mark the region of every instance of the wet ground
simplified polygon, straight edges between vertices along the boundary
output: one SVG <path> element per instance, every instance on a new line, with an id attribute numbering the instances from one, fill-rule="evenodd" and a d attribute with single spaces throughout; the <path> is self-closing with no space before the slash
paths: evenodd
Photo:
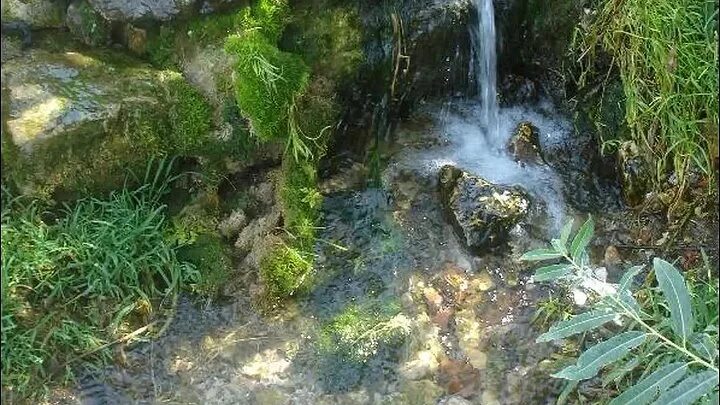
<path id="1" fill-rule="evenodd" d="M 336 178 L 354 178 L 345 171 L 327 182 L 323 224 L 317 246 L 316 277 L 313 290 L 273 316 L 256 311 L 249 285 L 221 302 L 195 302 L 187 297 L 181 299 L 173 322 L 161 339 L 133 346 L 118 364 L 88 376 L 59 403 L 286 404 L 552 404 L 563 386 L 548 376 L 548 361 L 554 347 L 533 343 L 541 331 L 530 325 L 538 300 L 547 296 L 546 288 L 528 282 L 530 271 L 515 260 L 526 250 L 544 243 L 567 217 L 580 215 L 578 201 L 606 208 L 615 204 L 611 189 L 601 201 L 589 202 L 579 196 L 596 194 L 603 181 L 591 178 L 580 159 L 547 159 L 555 164 L 534 168 L 519 165 L 496 151 L 520 120 L 531 119 L 540 129 L 542 147 L 550 154 L 565 154 L 572 145 L 568 123 L 544 107 L 532 111 L 516 109 L 505 111 L 500 139 L 491 142 L 474 139 L 473 104 L 431 106 L 399 126 L 394 142 L 385 149 L 381 188 L 358 188 Z M 437 169 L 443 163 L 453 163 L 496 182 L 523 185 L 532 194 L 537 205 L 526 224 L 514 228 L 509 245 L 481 257 L 474 257 L 463 250 L 444 218 L 437 193 Z M 365 311 L 377 317 L 354 341 L 327 332 L 344 317 Z M 582 174 L 574 184 L 567 177 L 574 170 Z M 558 165 L 562 166 L 564 175 L 556 175 Z"/>

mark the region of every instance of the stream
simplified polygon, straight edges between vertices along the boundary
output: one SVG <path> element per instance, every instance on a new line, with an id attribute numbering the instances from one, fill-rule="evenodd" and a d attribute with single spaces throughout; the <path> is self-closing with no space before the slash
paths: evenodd
<path id="1" fill-rule="evenodd" d="M 497 100 L 495 34 L 492 0 L 477 0 L 478 25 L 472 28 L 479 87 L 477 100 L 450 100 L 425 105 L 397 127 L 393 140 L 383 147 L 384 166 L 379 187 L 369 188 L 341 184 L 324 193 L 323 219 L 316 249 L 316 278 L 312 292 L 285 307 L 281 315 L 270 316 L 256 309 L 248 292 L 215 302 L 199 302 L 190 296 L 181 297 L 173 322 L 161 339 L 137 345 L 125 353 L 122 363 L 91 372 L 55 403 L 112 404 L 456 404 L 553 404 L 563 385 L 548 376 L 547 360 L 554 351 L 553 345 L 533 342 L 540 332 L 530 324 L 538 301 L 547 296 L 547 288 L 529 282 L 530 271 L 515 258 L 553 236 L 569 217 L 583 217 L 574 200 L 580 195 L 606 195 L 606 199 L 591 205 L 615 204 L 613 190 L 597 194 L 599 180 L 571 174 L 584 172 L 587 164 L 581 158 L 560 160 L 549 157 L 568 155 L 575 141 L 571 120 L 555 111 L 550 102 L 499 108 Z M 532 196 L 532 206 L 526 224 L 513 228 L 508 246 L 478 257 L 465 251 L 445 218 L 437 191 L 439 167 L 449 163 L 497 184 L 521 186 Z M 392 345 L 373 344 L 370 335 L 360 345 L 362 357 L 352 361 L 323 346 L 323 327 L 351 308 L 378 308 L 392 311 L 389 322 L 405 332 L 405 338 Z M 520 122 L 530 120 L 540 133 L 540 145 L 549 163 L 529 165 L 518 164 L 505 149 L 508 140 Z"/>

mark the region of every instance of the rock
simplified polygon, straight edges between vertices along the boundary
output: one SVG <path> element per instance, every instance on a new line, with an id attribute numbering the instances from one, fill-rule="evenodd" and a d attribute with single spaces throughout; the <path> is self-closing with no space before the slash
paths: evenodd
<path id="1" fill-rule="evenodd" d="M 430 350 L 424 350 L 417 353 L 412 360 L 402 365 L 399 371 L 401 376 L 409 380 L 418 380 L 429 377 L 438 369 L 439 363 L 434 353 Z"/>
<path id="2" fill-rule="evenodd" d="M 281 218 L 281 214 L 279 210 L 273 209 L 268 215 L 255 219 L 246 226 L 240 233 L 235 243 L 235 247 L 242 253 L 248 253 L 252 249 L 255 242 L 259 239 L 264 237 L 277 227 Z"/>
<path id="3" fill-rule="evenodd" d="M 440 403 L 443 405 L 472 405 L 472 402 L 463 398 L 459 396 L 451 396 L 443 401 L 443 402 Z"/>
<path id="4" fill-rule="evenodd" d="M 120 173 L 120 184 L 124 177 L 125 169 L 135 163 L 145 165 L 147 145 L 141 145 L 137 150 L 132 143 L 136 136 L 147 135 L 167 121 L 168 100 L 165 96 L 163 73 L 120 56 L 103 52 L 89 53 L 81 52 L 78 47 L 60 34 L 54 33 L 51 38 L 43 38 L 25 53 L 4 63 L 2 71 L 4 122 L 3 164 L 10 165 L 12 179 L 24 193 L 50 193 L 58 187 L 73 189 L 80 184 L 91 183 L 110 187 L 115 179 L 112 175 Z"/>
<path id="5" fill-rule="evenodd" d="M 532 164 L 539 164 L 543 162 L 539 141 L 538 129 L 529 122 L 525 121 L 520 123 L 516 129 L 514 134 L 510 139 L 508 143 L 507 150 L 513 157 L 516 162 Z"/>
<path id="6" fill-rule="evenodd" d="M 500 405 L 500 403 L 495 392 L 488 390 L 486 390 L 482 392 L 481 397 L 481 403 L 484 405 Z"/>
<path id="7" fill-rule="evenodd" d="M 618 265 L 622 263 L 622 259 L 618 250 L 615 246 L 610 245 L 605 249 L 604 258 L 604 262 L 607 266 L 611 266 Z"/>
<path id="8" fill-rule="evenodd" d="M 506 106 L 514 105 L 531 104 L 537 102 L 539 97 L 537 85 L 533 81 L 525 77 L 512 74 L 509 74 L 504 77 L 500 86 L 500 91 L 501 95 L 500 99 L 501 105 Z"/>
<path id="9" fill-rule="evenodd" d="M 142 28 L 137 27 L 131 24 L 127 24 L 125 27 L 125 31 L 124 33 L 126 46 L 129 51 L 135 54 L 140 55 L 144 55 L 147 50 L 147 30 Z"/>
<path id="10" fill-rule="evenodd" d="M 194 4 L 196 0 L 155 0 L 151 1 L 143 0 L 89 0 L 95 10 L 102 14 L 109 21 L 127 22 L 143 20 L 152 21 L 152 20 L 163 21 L 167 21 L 172 19 L 183 11 L 189 10 Z"/>
<path id="11" fill-rule="evenodd" d="M 408 381 L 400 387 L 401 396 L 395 399 L 390 403 L 398 405 L 434 405 L 443 393 L 443 389 L 431 381 L 425 380 L 419 381 Z"/>
<path id="12" fill-rule="evenodd" d="M 71 33 L 79 40 L 88 45 L 93 46 L 100 46 L 109 45 L 111 38 L 111 29 L 110 24 L 101 14 L 94 10 L 86 0 L 79 0 L 71 3 L 67 8 L 66 21 L 66 25 Z"/>
<path id="13" fill-rule="evenodd" d="M 445 388 L 449 394 L 455 394 L 467 398 L 473 396 L 479 383 L 479 372 L 466 362 L 450 359 L 446 359 L 441 362 L 437 379 L 438 383 Z"/>
<path id="14" fill-rule="evenodd" d="M 41 0 L 2 0 L 1 7 L 2 22 L 17 21 L 21 21 L 27 23 L 32 29 L 56 28 L 60 28 L 64 26 L 65 20 L 65 1 Z"/>
<path id="15" fill-rule="evenodd" d="M 423 295 L 430 314 L 436 314 L 440 309 L 443 303 L 443 299 L 441 295 L 434 288 L 430 287 L 426 287 L 423 291 Z"/>
<path id="16" fill-rule="evenodd" d="M 617 156 L 618 164 L 618 170 L 625 200 L 631 205 L 636 205 L 641 203 L 645 195 L 650 188 L 651 176 L 647 168 L 644 160 L 636 144 L 632 141 L 627 141 L 622 143 L 618 150 Z"/>
<path id="17" fill-rule="evenodd" d="M 484 370 L 487 365 L 487 354 L 477 349 L 468 349 L 465 354 L 468 358 L 468 362 L 477 370 Z"/>
<path id="18" fill-rule="evenodd" d="M 233 237 L 239 233 L 247 224 L 247 219 L 245 214 L 243 210 L 238 210 L 232 212 L 228 217 L 221 221 L 218 225 L 218 229 L 221 235 L 227 238 Z"/>
<path id="19" fill-rule="evenodd" d="M 472 253 L 480 253 L 500 245 L 506 241 L 510 230 L 527 214 L 531 199 L 524 192 L 517 188 L 494 185 L 483 179 L 450 165 L 446 165 L 440 169 L 439 182 L 441 198 L 444 210 L 460 240 Z"/>
<path id="20" fill-rule="evenodd" d="M 285 404 L 289 402 L 290 398 L 287 394 L 283 393 L 279 388 L 272 386 L 268 386 L 258 389 L 255 393 L 255 404 L 262 405 L 281 405 Z"/>
<path id="21" fill-rule="evenodd" d="M 475 291 L 484 292 L 494 288 L 495 284 L 491 275 L 486 271 L 482 271 L 474 278 L 470 282 L 470 288 Z"/>
<path id="22" fill-rule="evenodd" d="M 432 318 L 433 323 L 435 323 L 439 328 L 443 329 L 447 329 L 452 318 L 454 314 L 454 308 L 449 306 L 445 306 L 439 310 Z"/>

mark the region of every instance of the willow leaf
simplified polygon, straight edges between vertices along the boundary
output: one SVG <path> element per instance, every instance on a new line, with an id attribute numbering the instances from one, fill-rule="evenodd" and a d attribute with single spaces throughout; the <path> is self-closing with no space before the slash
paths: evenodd
<path id="1" fill-rule="evenodd" d="M 622 291 L 623 290 L 627 290 L 629 291 L 633 281 L 634 277 L 638 274 L 643 270 L 644 266 L 640 265 L 638 266 L 634 266 L 629 269 L 624 273 L 619 282 L 619 286 L 618 290 Z"/>
<path id="2" fill-rule="evenodd" d="M 571 267 L 567 264 L 558 264 L 541 267 L 536 270 L 533 276 L 533 282 L 542 282 L 554 280 L 562 277 L 568 275 L 571 271 Z"/>
<path id="3" fill-rule="evenodd" d="M 578 231 L 573 240 L 570 249 L 570 253 L 572 258 L 577 261 L 585 250 L 589 243 L 593 235 L 594 231 L 594 222 L 591 216 L 586 221 L 581 227 Z"/>
<path id="4" fill-rule="evenodd" d="M 544 333 L 537 338 L 535 342 L 545 342 L 560 339 L 594 329 L 614 319 L 617 314 L 607 310 L 598 310 L 583 313 L 568 320 L 562 321 L 551 327 L 548 332 Z"/>
<path id="5" fill-rule="evenodd" d="M 571 233 L 574 220 L 571 218 L 563 227 L 560 234 L 559 240 L 560 244 L 567 247 L 568 241 L 569 241 L 569 237 Z"/>
<path id="6" fill-rule="evenodd" d="M 693 315 L 691 309 L 690 296 L 683 277 L 673 265 L 659 258 L 654 258 L 653 267 L 655 271 L 656 278 L 670 309 L 671 315 L 671 326 L 674 332 L 685 340 L 689 338 L 692 333 L 694 325 Z"/>
<path id="7" fill-rule="evenodd" d="M 691 337 L 690 342 L 694 349 L 704 358 L 712 362 L 714 361 L 718 354 L 717 345 L 713 341 L 711 337 L 706 333 L 696 333 Z"/>
<path id="8" fill-rule="evenodd" d="M 584 380 L 594 377 L 602 367 L 623 357 L 632 349 L 643 343 L 647 334 L 637 331 L 625 332 L 593 346 L 581 354 L 575 365 L 568 367 L 551 376 L 570 380 Z"/>
<path id="9" fill-rule="evenodd" d="M 620 395 L 611 401 L 609 405 L 623 405 L 627 404 L 640 405 L 645 405 L 651 403 L 658 395 L 666 390 L 682 378 L 686 373 L 688 368 L 686 363 L 675 362 L 667 365 L 657 370 L 625 391 Z"/>
<path id="10" fill-rule="evenodd" d="M 671 389 L 662 394 L 654 403 L 656 405 L 689 405 L 693 403 L 704 395 L 711 392 L 718 384 L 718 372 L 711 370 L 706 371 L 690 375 Z"/>
<path id="11" fill-rule="evenodd" d="M 553 249 L 538 249 L 527 252 L 520 257 L 520 260 L 525 261 L 540 261 L 558 258 L 563 256 L 562 254 Z"/>

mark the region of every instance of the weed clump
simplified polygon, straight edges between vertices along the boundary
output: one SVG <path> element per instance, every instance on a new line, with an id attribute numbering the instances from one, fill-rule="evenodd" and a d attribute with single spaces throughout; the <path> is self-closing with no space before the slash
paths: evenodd
<path id="1" fill-rule="evenodd" d="M 717 3 L 687 0 L 675 1 L 664 0 L 651 2 L 626 0 L 601 2 L 591 22 L 581 25 L 579 51 L 581 64 L 585 73 L 581 77 L 581 84 L 598 59 L 598 48 L 610 53 L 620 73 L 624 92 L 625 118 L 630 134 L 629 139 L 618 137 L 606 141 L 606 146 L 619 148 L 629 141 L 641 151 L 645 172 L 650 174 L 651 185 L 657 187 L 663 184 L 668 172 L 669 163 L 680 179 L 681 191 L 686 185 L 686 174 L 693 170 L 712 180 L 715 176 L 714 161 L 718 156 L 718 60 Z"/>
<path id="2" fill-rule="evenodd" d="M 126 188 L 111 194 L 107 199 L 85 198 L 56 212 L 47 211 L 38 203 L 24 204 L 23 200 L 7 198 L 3 203 L 1 226 L 2 232 L 2 373 L 4 389 L 12 395 L 20 397 L 33 396 L 43 380 L 71 377 L 71 364 L 81 356 L 98 361 L 110 358 L 110 345 L 104 345 L 149 322 L 160 302 L 171 303 L 181 287 L 198 283 L 200 276 L 196 269 L 178 258 L 176 248 L 164 238 L 166 219 L 160 199 L 167 190 L 169 167 L 161 167 L 154 176 L 146 175 L 144 185 L 136 189 Z"/>

